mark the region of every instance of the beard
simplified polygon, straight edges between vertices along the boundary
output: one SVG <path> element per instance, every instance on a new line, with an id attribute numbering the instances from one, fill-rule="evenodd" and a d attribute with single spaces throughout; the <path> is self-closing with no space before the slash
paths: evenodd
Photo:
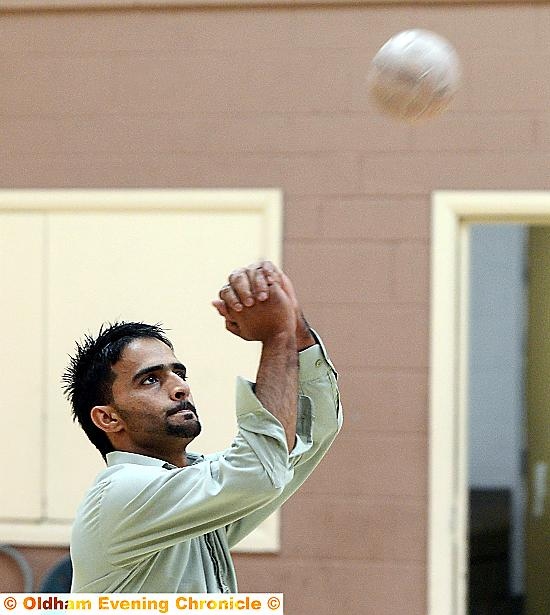
<path id="1" fill-rule="evenodd" d="M 198 413 L 194 405 L 187 401 L 179 405 L 175 410 L 175 412 L 182 411 L 182 412 L 191 411 L 195 414 L 195 418 L 186 420 L 181 423 L 166 422 L 166 434 L 182 438 L 195 438 L 201 433 L 202 427 L 198 417 Z M 170 416 L 174 414 L 174 410 L 172 410 Z"/>

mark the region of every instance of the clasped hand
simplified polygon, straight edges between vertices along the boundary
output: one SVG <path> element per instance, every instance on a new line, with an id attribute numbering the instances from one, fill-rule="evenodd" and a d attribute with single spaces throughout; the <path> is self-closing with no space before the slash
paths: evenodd
<path id="1" fill-rule="evenodd" d="M 228 283 L 221 288 L 218 299 L 212 302 L 220 315 L 225 318 L 226 330 L 246 340 L 255 340 L 265 342 L 280 334 L 294 335 L 295 333 L 300 312 L 297 299 L 291 282 L 288 277 L 270 261 L 262 261 L 233 271 L 229 276 Z"/>

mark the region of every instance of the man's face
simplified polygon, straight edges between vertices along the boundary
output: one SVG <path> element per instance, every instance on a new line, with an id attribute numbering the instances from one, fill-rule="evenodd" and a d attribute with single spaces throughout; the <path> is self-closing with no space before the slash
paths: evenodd
<path id="1" fill-rule="evenodd" d="M 111 405 L 125 423 L 125 429 L 131 442 L 139 449 L 162 452 L 163 447 L 173 445 L 174 439 L 186 439 L 190 441 L 200 433 L 201 427 L 186 378 L 186 368 L 178 361 L 173 352 L 165 343 L 153 338 L 140 338 L 131 342 L 124 350 L 119 361 L 112 367 L 115 377 L 112 387 L 113 401 Z"/>

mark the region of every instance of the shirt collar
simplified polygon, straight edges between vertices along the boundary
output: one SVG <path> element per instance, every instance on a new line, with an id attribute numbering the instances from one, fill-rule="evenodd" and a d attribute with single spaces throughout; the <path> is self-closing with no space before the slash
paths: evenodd
<path id="1" fill-rule="evenodd" d="M 113 451 L 106 455 L 107 466 L 109 467 L 120 464 L 128 463 L 140 465 L 163 467 L 167 469 L 174 469 L 177 467 L 160 459 L 139 454 L 121 451 Z M 203 459 L 202 455 L 191 453 L 186 453 L 186 457 L 191 465 Z"/>

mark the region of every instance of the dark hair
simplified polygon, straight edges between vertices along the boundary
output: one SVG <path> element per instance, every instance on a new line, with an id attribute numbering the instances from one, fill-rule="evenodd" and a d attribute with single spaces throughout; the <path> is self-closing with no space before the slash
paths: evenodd
<path id="1" fill-rule="evenodd" d="M 160 340 L 172 349 L 172 345 L 159 325 L 150 325 L 139 322 L 120 322 L 102 324 L 96 338 L 86 334 L 82 341 L 76 343 L 76 353 L 70 357 L 70 362 L 62 378 L 64 385 L 63 389 L 72 407 L 73 420 L 77 420 L 90 440 L 105 458 L 106 454 L 114 449 L 106 433 L 95 425 L 91 418 L 91 409 L 97 405 L 105 405 L 112 402 L 112 384 L 114 380 L 113 365 L 118 362 L 125 347 L 137 338 L 154 338 Z"/>

